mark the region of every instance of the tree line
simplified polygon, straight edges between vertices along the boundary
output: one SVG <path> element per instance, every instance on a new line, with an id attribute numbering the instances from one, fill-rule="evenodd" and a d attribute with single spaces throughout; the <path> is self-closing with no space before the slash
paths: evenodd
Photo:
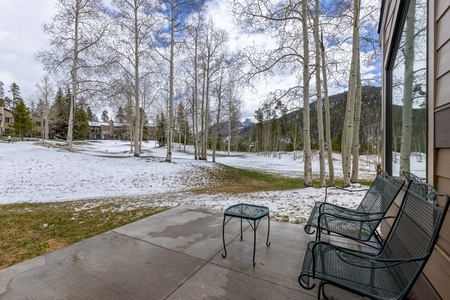
<path id="1" fill-rule="evenodd" d="M 27 106 L 22 98 L 19 85 L 12 82 L 9 92 L 13 95 L 10 97 L 4 92 L 4 83 L 0 80 L 0 105 L 12 111 L 12 118 L 13 122 L 8 125 L 11 134 L 16 135 L 22 138 L 31 135 L 39 135 L 48 140 L 51 131 L 54 137 L 63 139 L 66 137 L 69 120 L 69 113 L 71 94 L 70 88 L 67 88 L 65 93 L 60 87 L 54 94 L 48 85 L 47 90 L 48 96 L 47 101 L 40 99 L 37 103 L 32 102 L 30 107 Z M 85 100 L 80 99 L 76 109 L 74 121 L 74 137 L 78 140 L 86 140 L 90 131 L 89 121 L 97 121 L 96 117 L 92 112 L 91 108 L 87 105 Z M 42 131 L 34 125 L 31 118 L 32 114 L 38 116 L 42 119 Z M 49 104 L 48 98 L 53 98 L 52 105 Z M 38 84 L 39 89 L 44 87 Z"/>
<path id="2" fill-rule="evenodd" d="M 273 75 L 288 75 L 296 80 L 291 87 L 271 91 L 256 112 L 257 128 L 276 125 L 269 122 L 277 111 L 285 124 L 271 131 L 259 130 L 267 136 L 258 138 L 259 148 L 270 140 L 269 132 L 290 132 L 289 142 L 304 152 L 304 186 L 312 186 L 311 148 L 316 144 L 320 154 L 320 185 L 325 186 L 325 159 L 328 159 L 328 184 L 334 184 L 334 169 L 331 153 L 338 144 L 332 145 L 329 87 L 345 81 L 348 88 L 340 145 L 343 158 L 344 186 L 358 180 L 358 159 L 360 149 L 361 91 L 363 80 L 371 80 L 361 76 L 361 63 L 370 64 L 376 62 L 379 47 L 376 32 L 380 6 L 365 0 L 318 1 L 300 1 L 230 0 L 233 19 L 242 32 L 257 41 L 253 46 L 229 50 L 230 34 L 218 26 L 208 12 L 208 1 L 196 0 L 115 0 L 105 1 L 83 0 L 56 0 L 57 10 L 51 21 L 43 25 L 44 32 L 48 35 L 51 46 L 38 52 L 36 57 L 61 86 L 70 86 L 69 115 L 66 138 L 70 150 L 74 136 L 74 120 L 81 98 L 128 110 L 133 154 L 139 157 L 145 119 L 152 119 L 158 129 L 160 145 L 167 145 L 166 161 L 171 161 L 173 143 L 177 141 L 186 144 L 190 137 L 194 147 L 194 158 L 208 159 L 208 149 L 212 150 L 212 161 L 221 142 L 219 138 L 219 124 L 228 124 L 227 147 L 231 149 L 234 124 L 239 120 L 244 88 L 251 89 L 263 80 L 270 81 Z M 298 124 L 290 124 L 287 114 L 300 109 L 301 117 L 294 118 Z M 39 97 L 45 99 L 45 88 Z M 283 143 L 277 139 L 272 142 Z"/>

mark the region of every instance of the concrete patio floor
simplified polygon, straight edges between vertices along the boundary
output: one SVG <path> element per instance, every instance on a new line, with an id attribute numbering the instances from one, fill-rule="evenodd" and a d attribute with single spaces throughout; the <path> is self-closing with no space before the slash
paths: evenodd
<path id="1" fill-rule="evenodd" d="M 317 299 L 317 289 L 309 291 L 302 289 L 297 281 L 307 243 L 315 238 L 304 232 L 302 225 L 270 221 L 270 246 L 266 248 L 267 219 L 262 219 L 257 231 L 255 268 L 252 263 L 253 247 L 253 231 L 244 219 L 245 228 L 243 242 L 239 239 L 240 227 L 239 219 L 233 219 L 226 225 L 225 234 L 228 256 L 223 258 L 222 226 L 223 212 L 199 207 L 181 206 L 155 215 L 99 235 L 0 271 L 0 299 L 184 299 Z"/>

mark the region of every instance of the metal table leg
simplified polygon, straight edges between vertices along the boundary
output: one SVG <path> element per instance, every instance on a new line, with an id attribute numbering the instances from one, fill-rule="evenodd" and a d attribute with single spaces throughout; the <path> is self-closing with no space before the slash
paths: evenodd
<path id="1" fill-rule="evenodd" d="M 256 220 L 254 220 L 254 225 L 253 229 L 254 233 L 254 242 L 253 257 L 253 268 L 255 265 L 255 256 L 256 240 L 256 231 L 257 227 Z"/>
<path id="2" fill-rule="evenodd" d="M 225 254 L 221 254 L 224 259 L 227 255 L 226 246 L 225 239 L 225 235 L 224 230 L 226 222 L 225 223 L 226 217 L 226 215 L 224 215 L 223 222 L 222 233 L 223 239 L 223 243 Z"/>

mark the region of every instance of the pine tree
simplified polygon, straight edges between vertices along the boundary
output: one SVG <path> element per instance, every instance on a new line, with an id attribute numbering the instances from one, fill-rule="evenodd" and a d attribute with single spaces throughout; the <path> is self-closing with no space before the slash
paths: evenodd
<path id="1" fill-rule="evenodd" d="M 126 120 L 126 116 L 125 111 L 122 106 L 119 106 L 116 116 L 116 120 L 120 123 L 122 123 Z"/>
<path id="2" fill-rule="evenodd" d="M 162 111 L 161 115 L 157 115 L 157 121 L 156 119 L 157 127 L 157 138 L 159 146 L 161 147 L 166 145 L 166 123 L 167 121 L 165 116 L 163 112 Z"/>
<path id="3" fill-rule="evenodd" d="M 87 114 L 88 121 L 97 122 L 98 120 L 97 116 L 93 114 L 93 113 L 90 107 L 88 106 L 86 110 L 86 114 Z"/>
<path id="4" fill-rule="evenodd" d="M 11 92 L 13 96 L 12 100 L 13 102 L 13 106 L 18 105 L 21 99 L 21 95 L 19 86 L 15 83 L 12 83 L 10 87 L 10 92 Z"/>
<path id="5" fill-rule="evenodd" d="M 186 115 L 186 110 L 182 101 L 180 101 L 178 105 L 177 114 L 177 119 L 179 134 L 179 144 L 184 143 L 186 137 L 189 133 L 189 126 L 188 121 Z"/>
<path id="6" fill-rule="evenodd" d="M 74 132 L 73 132 L 75 141 L 76 140 L 84 140 L 87 138 L 90 131 L 90 128 L 88 120 L 88 116 L 82 106 L 78 106 L 78 107 L 75 113 L 74 126 Z"/>
<path id="7" fill-rule="evenodd" d="M 14 122 L 10 124 L 10 128 L 13 130 L 14 134 L 19 135 L 23 141 L 23 137 L 31 132 L 33 128 L 33 124 L 30 118 L 29 114 L 29 110 L 24 103 L 23 99 L 18 98 L 15 106 L 12 113 L 13 121 Z"/>
<path id="8" fill-rule="evenodd" d="M 101 118 L 103 122 L 108 122 L 109 120 L 108 112 L 105 110 L 102 112 Z"/>
<path id="9" fill-rule="evenodd" d="M 54 102 L 51 109 L 51 124 L 52 128 L 55 132 L 57 137 L 61 138 L 65 138 L 67 132 L 68 126 L 70 106 L 69 98 L 65 97 L 61 88 L 59 88 L 56 94 Z"/>
<path id="10" fill-rule="evenodd" d="M 0 106 L 4 106 L 5 97 L 4 90 L 4 84 L 1 80 L 0 83 Z"/>

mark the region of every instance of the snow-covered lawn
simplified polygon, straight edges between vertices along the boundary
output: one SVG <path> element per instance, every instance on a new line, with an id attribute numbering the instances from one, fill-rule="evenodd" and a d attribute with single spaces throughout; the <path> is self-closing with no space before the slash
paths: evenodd
<path id="1" fill-rule="evenodd" d="M 212 168 L 218 168 L 216 163 L 194 160 L 193 154 L 180 152 L 176 146 L 172 156 L 172 163 L 165 163 L 166 148 L 155 148 L 155 142 L 144 143 L 144 152 L 140 158 L 133 157 L 128 143 L 123 141 L 89 141 L 75 144 L 73 153 L 57 147 L 45 147 L 32 142 L 0 143 L 0 204 L 23 202 L 46 202 L 84 200 L 77 209 L 87 209 L 104 201 L 118 203 L 122 209 L 132 209 L 143 205 L 156 206 L 175 206 L 183 204 L 204 206 L 222 210 L 235 203 L 243 202 L 269 206 L 275 219 L 293 222 L 300 222 L 308 216 L 315 201 L 323 200 L 324 189 L 309 188 L 284 191 L 245 193 L 237 195 L 222 193 L 198 195 L 188 191 L 192 189 L 204 187 L 209 184 L 205 171 Z M 232 153 L 220 152 L 215 160 L 219 163 L 242 168 L 258 170 L 301 179 L 303 172 L 303 161 L 301 152 L 297 153 L 298 159 L 294 160 L 294 153 L 281 153 L 277 155 L 258 155 L 254 153 Z M 329 197 L 330 202 L 351 207 L 358 205 L 363 193 L 350 194 L 336 190 Z M 360 162 L 360 178 L 371 179 L 375 177 L 375 159 L 362 156 Z M 342 177 L 340 155 L 334 156 L 336 177 Z M 319 169 L 318 156 L 314 154 L 313 171 L 316 177 Z M 188 147 L 188 153 L 193 150 Z"/>

